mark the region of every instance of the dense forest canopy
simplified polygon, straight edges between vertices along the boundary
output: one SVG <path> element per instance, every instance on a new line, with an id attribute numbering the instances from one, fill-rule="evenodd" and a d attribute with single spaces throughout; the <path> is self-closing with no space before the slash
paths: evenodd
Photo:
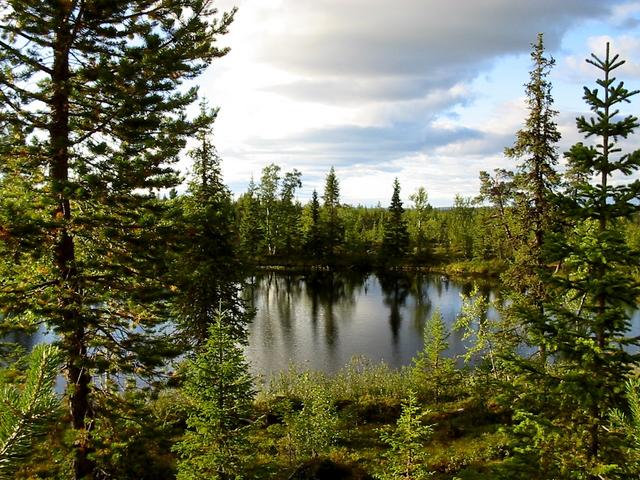
<path id="1" fill-rule="evenodd" d="M 184 86 L 227 50 L 217 44 L 232 22 L 236 11 L 218 12 L 208 0 L 71 1 L 47 2 L 7 0 L 0 11 L 0 294 L 2 335 L 51 330 L 54 344 L 24 352 L 14 342 L 2 341 L 0 381 L 0 478 L 153 479 L 330 478 L 636 478 L 640 473 L 639 339 L 631 336 L 631 315 L 638 301 L 640 151 L 628 151 L 626 144 L 640 124 L 626 109 L 637 93 L 615 77 L 625 63 L 607 44 L 604 55 L 586 59 L 597 80 L 582 93 L 591 113 L 575 120 L 582 140 L 562 153 L 550 78 L 555 62 L 546 52 L 542 33 L 532 42 L 530 76 L 525 88 L 527 116 L 505 153 L 513 168 L 479 173 L 481 186 L 475 199 L 456 195 L 453 207 L 440 210 L 429 205 L 428 179 L 403 202 L 397 177 L 387 207 L 352 206 L 341 202 L 341 179 L 332 166 L 325 175 L 324 188 L 303 205 L 297 199 L 304 173 L 269 163 L 236 201 L 224 181 L 212 131 L 218 112 L 202 100 L 197 116 L 186 112 L 198 99 L 198 89 Z M 257 269 L 272 266 L 317 270 L 374 268 L 390 272 L 411 268 L 500 274 L 502 303 L 494 304 L 477 290 L 465 296 L 457 328 L 474 341 L 468 353 L 479 357 L 474 369 L 461 369 L 443 355 L 450 335 L 438 310 L 425 322 L 423 349 L 405 369 L 394 370 L 357 359 L 335 376 L 292 369 L 261 389 L 250 375 L 243 348 L 253 313 L 245 280 Z M 175 166 L 189 142 L 192 166 L 185 192 L 176 194 L 181 178 Z M 60 392 L 53 390 L 59 372 L 64 378 Z M 490 307 L 499 310 L 499 319 L 487 316 Z M 569 168 L 557 169 L 561 155 Z"/>

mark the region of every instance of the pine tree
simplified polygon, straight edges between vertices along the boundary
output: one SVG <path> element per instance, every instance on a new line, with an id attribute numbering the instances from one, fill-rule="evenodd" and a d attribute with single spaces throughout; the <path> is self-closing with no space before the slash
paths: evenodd
<path id="1" fill-rule="evenodd" d="M 196 90 L 182 88 L 183 82 L 199 75 L 212 59 L 227 52 L 215 47 L 215 38 L 228 29 L 233 13 L 214 20 L 215 11 L 208 0 L 135 0 L 46 2 L 7 0 L 0 12 L 0 124 L 7 125 L 16 141 L 2 146 L 0 211 L 17 213 L 6 218 L 1 248 L 5 257 L 1 295 L 5 319 L 16 324 L 31 319 L 45 320 L 58 336 L 65 363 L 70 420 L 74 433 L 74 478 L 92 478 L 95 467 L 91 440 L 92 416 L 100 414 L 94 401 L 95 374 L 152 374 L 169 346 L 157 328 L 168 316 L 166 296 L 170 290 L 161 282 L 166 267 L 161 203 L 152 192 L 177 185 L 178 176 L 171 167 L 194 127 L 185 117 L 185 108 L 195 100 Z"/>
<path id="2" fill-rule="evenodd" d="M 317 191 L 314 189 L 309 207 L 310 209 L 310 222 L 305 233 L 305 248 L 308 254 L 315 258 L 320 258 L 322 253 L 322 243 L 320 217 L 320 203 L 319 203 Z"/>
<path id="3" fill-rule="evenodd" d="M 557 162 L 557 143 L 561 137 L 554 120 L 558 113 L 553 108 L 552 86 L 548 78 L 551 69 L 555 63 L 553 58 L 545 56 L 543 35 L 539 33 L 536 44 L 532 44 L 531 60 L 533 65 L 529 81 L 525 86 L 528 114 L 524 127 L 517 132 L 513 146 L 505 149 L 505 156 L 521 161 L 514 172 L 498 168 L 492 176 L 485 172 L 480 173 L 481 186 L 479 200 L 490 202 L 493 208 L 492 224 L 503 230 L 510 253 L 511 260 L 502 279 L 505 286 L 511 291 L 512 311 L 526 309 L 528 314 L 520 316 L 529 317 L 528 341 L 544 348 L 535 320 L 543 315 L 542 306 L 546 292 L 538 271 L 547 265 L 543 250 L 545 234 L 553 229 L 554 211 L 552 197 L 559 185 L 559 177 L 555 169 Z"/>
<path id="4" fill-rule="evenodd" d="M 388 460 L 384 473 L 375 476 L 382 480 L 394 480 L 398 479 L 411 480 L 420 480 L 431 478 L 432 472 L 428 471 L 425 464 L 427 459 L 424 443 L 433 432 L 432 426 L 423 424 L 423 418 L 427 412 L 422 411 L 417 402 L 415 392 L 409 392 L 408 398 L 402 402 L 402 409 L 401 414 L 394 429 L 381 430 L 381 440 L 389 445 L 390 449 L 385 455 Z"/>
<path id="5" fill-rule="evenodd" d="M 62 361 L 60 349 L 50 345 L 37 345 L 31 352 L 27 359 L 28 366 L 24 385 L 19 389 L 12 385 L 4 385 L 0 382 L 0 456 L 0 479 L 13 479 L 15 471 L 23 459 L 28 455 L 35 437 L 46 433 L 48 424 L 55 416 L 59 407 L 59 401 L 54 392 L 55 381 Z"/>
<path id="6" fill-rule="evenodd" d="M 523 160 L 518 166 L 513 182 L 516 192 L 514 211 L 516 223 L 514 230 L 514 258 L 503 278 L 505 285 L 513 289 L 515 294 L 526 294 L 514 299 L 517 308 L 529 310 L 527 314 L 532 320 L 528 326 L 529 342 L 539 346 L 544 359 L 544 340 L 537 337 L 544 334 L 536 329 L 536 319 L 544 316 L 543 303 L 547 293 L 539 273 L 547 264 L 543 248 L 546 234 L 553 230 L 555 218 L 552 196 L 557 191 L 560 180 L 555 168 L 558 162 L 557 145 L 561 137 L 554 119 L 558 113 L 553 107 L 552 86 L 548 79 L 549 72 L 555 63 L 554 59 L 545 57 L 543 35 L 538 33 L 537 43 L 533 44 L 531 56 L 533 67 L 530 73 L 530 80 L 525 86 L 529 113 L 524 128 L 517 132 L 514 145 L 510 148 L 505 149 L 505 156 Z"/>
<path id="7" fill-rule="evenodd" d="M 444 391 L 444 387 L 446 383 L 451 381 L 454 376 L 455 364 L 453 360 L 444 358 L 443 354 L 449 347 L 448 340 L 449 334 L 443 320 L 440 310 L 438 308 L 426 322 L 423 331 L 423 348 L 413 360 L 412 376 L 417 387 L 432 393 L 435 401 L 438 401 Z"/>
<path id="8" fill-rule="evenodd" d="M 384 225 L 384 235 L 381 250 L 384 259 L 398 259 L 404 257 L 407 252 L 409 244 L 409 236 L 406 222 L 404 218 L 404 210 L 400 196 L 400 185 L 397 177 L 393 184 L 393 192 L 390 205 L 388 208 L 388 213 Z"/>
<path id="9" fill-rule="evenodd" d="M 640 472 L 640 379 L 633 378 L 628 380 L 625 386 L 625 390 L 628 408 L 615 408 L 610 413 L 612 428 L 617 430 L 626 438 L 628 445 L 625 459 L 627 463 L 626 468 L 629 475 L 639 476 Z M 629 413 L 624 413 L 627 409 Z"/>
<path id="10" fill-rule="evenodd" d="M 249 448 L 247 437 L 253 394 L 253 380 L 248 372 L 249 368 L 235 334 L 230 328 L 226 312 L 219 310 L 209 327 L 207 340 L 194 358 L 185 364 L 187 380 L 182 388 L 190 409 L 185 437 L 174 447 L 179 456 L 177 479 L 182 480 L 199 480 L 204 478 L 222 480 L 244 478 L 243 473 Z"/>
<path id="11" fill-rule="evenodd" d="M 544 261 L 540 258 L 545 232 L 551 228 L 552 212 L 551 195 L 559 184 L 559 177 L 555 169 L 558 161 L 557 146 L 560 136 L 555 120 L 558 113 L 553 107 L 552 86 L 548 79 L 549 71 L 555 64 L 555 59 L 545 57 L 543 34 L 538 34 L 537 42 L 532 47 L 531 57 L 533 65 L 529 81 L 525 86 L 529 114 L 524 127 L 516 133 L 516 139 L 512 147 L 505 149 L 505 156 L 522 160 L 517 169 L 516 184 L 521 194 L 519 201 L 523 203 L 522 222 L 527 224 L 534 237 L 532 242 L 528 242 L 534 256 L 535 265 L 539 265 Z"/>

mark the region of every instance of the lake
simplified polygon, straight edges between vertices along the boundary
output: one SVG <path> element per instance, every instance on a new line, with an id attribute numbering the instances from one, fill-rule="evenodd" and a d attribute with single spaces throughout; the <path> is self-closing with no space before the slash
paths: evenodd
<path id="1" fill-rule="evenodd" d="M 374 362 L 382 361 L 395 368 L 412 364 L 411 360 L 423 347 L 422 330 L 425 322 L 438 307 L 450 331 L 461 307 L 461 293 L 469 294 L 473 287 L 473 281 L 468 279 L 447 278 L 434 274 L 398 272 L 381 275 L 370 273 L 340 273 L 321 271 L 302 274 L 276 272 L 262 273 L 251 278 L 250 285 L 245 292 L 256 311 L 256 316 L 249 328 L 249 336 L 246 354 L 254 374 L 268 378 L 294 363 L 301 368 L 322 370 L 331 374 L 344 366 L 355 356 L 364 356 Z M 14 333 L 4 339 L 20 343 L 29 350 L 38 342 L 53 342 L 56 336 L 43 327 L 34 335 Z M 451 331 L 447 356 L 455 357 L 466 352 L 461 332 Z M 633 313 L 631 335 L 640 335 L 640 310 Z M 495 298 L 496 288 L 480 281 L 480 293 Z"/>
<path id="2" fill-rule="evenodd" d="M 393 367 L 409 365 L 412 358 L 423 346 L 422 332 L 425 321 L 438 307 L 448 327 L 453 325 L 461 307 L 461 293 L 469 293 L 474 285 L 471 281 L 448 278 L 433 274 L 396 272 L 386 275 L 323 272 L 305 274 L 263 273 L 253 278 L 248 294 L 257 312 L 249 331 L 249 345 L 246 352 L 254 373 L 268 377 L 294 363 L 304 368 L 335 372 L 348 363 L 353 356 L 363 355 L 374 362 L 383 361 Z M 466 351 L 460 333 L 452 332 L 449 341 L 450 348 L 446 355 L 453 357 Z M 493 296 L 494 292 L 485 283 L 481 293 Z"/>

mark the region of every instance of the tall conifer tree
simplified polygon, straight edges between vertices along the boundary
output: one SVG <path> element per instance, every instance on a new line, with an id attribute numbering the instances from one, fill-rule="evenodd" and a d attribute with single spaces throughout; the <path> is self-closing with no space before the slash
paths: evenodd
<path id="1" fill-rule="evenodd" d="M 326 242 L 326 252 L 329 258 L 333 258 L 337 248 L 342 242 L 343 227 L 339 216 L 340 200 L 340 194 L 339 183 L 333 165 L 325 178 L 325 186 L 323 195 L 324 233 L 324 239 Z"/>
<path id="2" fill-rule="evenodd" d="M 608 43 L 604 60 L 594 56 L 586 61 L 602 72 L 596 89 L 584 88 L 584 99 L 596 116 L 577 118 L 577 129 L 593 142 L 589 145 L 581 143 L 573 146 L 567 156 L 573 168 L 586 174 L 582 178 L 597 177 L 597 184 L 577 180 L 573 192 L 558 199 L 563 213 L 573 223 L 570 230 L 552 238 L 550 249 L 560 266 L 547 280 L 554 291 L 553 298 L 545 298 L 545 315 L 536 320 L 539 330 L 543 332 L 548 351 L 556 359 L 552 365 L 530 366 L 524 373 L 538 388 L 534 391 L 523 391 L 516 404 L 516 431 L 523 437 L 514 459 L 521 473 L 526 465 L 544 478 L 597 478 L 599 474 L 617 475 L 621 478 L 631 478 L 623 456 L 624 445 L 607 426 L 610 411 L 621 404 L 625 381 L 639 359 L 628 351 L 628 345 L 637 345 L 637 339 L 630 338 L 630 311 L 635 309 L 640 287 L 631 274 L 631 267 L 638 264 L 638 252 L 630 251 L 618 223 L 639 210 L 640 180 L 624 183 L 625 177 L 640 170 L 640 150 L 624 155 L 618 141 L 628 137 L 639 125 L 636 116 L 622 116 L 618 107 L 639 92 L 626 90 L 622 81 L 617 84 L 612 72 L 625 63 L 616 55 L 611 55 Z"/>
<path id="3" fill-rule="evenodd" d="M 554 220 L 552 196 L 558 188 L 560 180 L 555 168 L 558 160 L 557 146 L 560 136 L 555 120 L 558 112 L 553 107 L 552 86 L 548 78 L 551 69 L 555 63 L 554 58 L 545 56 L 543 34 L 538 34 L 537 42 L 532 45 L 531 57 L 533 68 L 530 73 L 530 81 L 525 85 L 526 101 L 529 114 L 523 128 L 517 132 L 513 147 L 505 149 L 505 154 L 509 157 L 520 160 L 513 180 L 515 224 L 512 232 L 514 244 L 514 259 L 504 280 L 506 284 L 519 293 L 526 292 L 528 298 L 537 312 L 531 312 L 535 315 L 542 315 L 542 305 L 545 295 L 545 290 L 538 272 L 546 263 L 543 251 L 543 246 L 546 233 L 552 229 Z"/>
<path id="4" fill-rule="evenodd" d="M 384 235 L 382 245 L 382 254 L 387 258 L 402 258 L 407 252 L 409 244 L 409 236 L 406 222 L 404 218 L 404 211 L 403 204 L 400 198 L 400 185 L 397 177 L 393 184 L 393 193 L 384 226 Z"/>
<path id="5" fill-rule="evenodd" d="M 203 101 L 199 117 L 194 122 L 198 125 L 197 146 L 189 152 L 194 162 L 192 178 L 187 194 L 177 199 L 179 210 L 178 216 L 183 223 L 180 227 L 180 250 L 176 264 L 178 285 L 180 291 L 178 316 L 180 327 L 188 344 L 199 346 L 207 340 L 207 333 L 216 312 L 221 308 L 226 312 L 224 320 L 228 322 L 229 331 L 239 340 L 244 340 L 246 326 L 250 318 L 250 313 L 241 296 L 241 289 L 245 279 L 244 268 L 238 253 L 238 233 L 235 228 L 235 213 L 233 207 L 231 193 L 222 180 L 219 157 L 212 140 L 211 130 L 218 110 L 209 110 Z"/>
<path id="6" fill-rule="evenodd" d="M 94 376 L 98 374 L 150 374 L 161 362 L 165 345 L 159 341 L 157 326 L 165 319 L 166 289 L 160 280 L 164 269 L 160 205 L 151 191 L 174 186 L 179 180 L 171 165 L 194 128 L 185 117 L 185 108 L 197 98 L 195 89 L 181 89 L 184 80 L 194 79 L 214 59 L 227 51 L 215 47 L 216 36 L 225 32 L 234 14 L 226 14 L 216 21 L 210 0 L 124 0 L 98 1 L 78 0 L 47 2 L 31 0 L 7 0 L 0 11 L 0 120 L 16 141 L 2 145 L 2 253 L 5 259 L 1 293 L 4 318 L 16 324 L 29 319 L 46 320 L 57 334 L 65 362 L 70 418 L 75 435 L 74 452 L 74 478 L 92 478 L 95 466 L 91 456 L 92 416 L 96 414 Z"/>

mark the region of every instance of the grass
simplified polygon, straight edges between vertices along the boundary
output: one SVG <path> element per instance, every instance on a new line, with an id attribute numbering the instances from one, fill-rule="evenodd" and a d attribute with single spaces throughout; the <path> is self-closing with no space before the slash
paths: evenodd
<path id="1" fill-rule="evenodd" d="M 262 478 L 287 479 L 301 465 L 327 459 L 336 464 L 353 469 L 355 478 L 367 478 L 365 474 L 372 475 L 384 469 L 383 455 L 387 447 L 380 439 L 380 429 L 393 427 L 401 412 L 401 403 L 411 389 L 420 393 L 429 390 L 428 386 L 415 385 L 409 369 L 394 370 L 383 364 L 373 364 L 361 358 L 357 358 L 333 376 L 318 372 L 304 372 L 293 368 L 283 373 L 260 391 L 256 401 L 257 412 L 266 422 L 256 432 L 253 444 L 261 450 L 261 469 L 271 474 Z M 506 453 L 506 436 L 502 427 L 509 422 L 509 414 L 479 398 L 474 392 L 482 391 L 474 383 L 473 372 L 455 377 L 459 385 L 450 386 L 455 393 L 442 402 L 427 402 L 428 395 L 423 395 L 422 408 L 427 411 L 426 422 L 433 425 L 433 436 L 423 445 L 428 455 L 428 469 L 434 472 L 434 479 L 490 478 Z M 286 444 L 283 407 L 300 411 L 312 391 L 322 388 L 331 400 L 338 427 L 334 440 L 317 458 L 298 458 L 293 461 L 284 454 L 283 442 Z"/>

